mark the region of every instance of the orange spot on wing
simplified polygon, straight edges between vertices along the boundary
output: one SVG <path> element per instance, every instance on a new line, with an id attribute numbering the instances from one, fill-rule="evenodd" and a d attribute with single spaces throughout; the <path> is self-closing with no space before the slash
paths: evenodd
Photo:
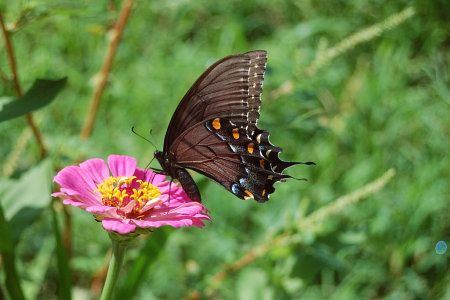
<path id="1" fill-rule="evenodd" d="M 261 134 L 259 134 L 256 138 L 257 142 L 260 143 Z"/>
<path id="2" fill-rule="evenodd" d="M 236 139 L 240 138 L 239 137 L 239 132 L 238 128 L 234 128 L 232 131 L 233 137 Z"/>
<path id="3" fill-rule="evenodd" d="M 254 149 L 254 143 L 249 143 L 248 146 L 248 151 L 251 155 L 253 153 Z"/>
<path id="4" fill-rule="evenodd" d="M 247 199 L 252 198 L 255 196 L 247 190 L 243 191 L 249 196 L 244 196 L 245 201 Z"/>
<path id="5" fill-rule="evenodd" d="M 221 127 L 220 120 L 221 119 L 217 118 L 213 120 L 212 125 L 216 130 L 219 130 Z"/>
<path id="6" fill-rule="evenodd" d="M 265 162 L 263 159 L 260 159 L 260 164 L 261 168 L 264 168 Z"/>
<path id="7" fill-rule="evenodd" d="M 262 191 L 262 196 L 264 196 L 266 192 L 265 189 Z"/>

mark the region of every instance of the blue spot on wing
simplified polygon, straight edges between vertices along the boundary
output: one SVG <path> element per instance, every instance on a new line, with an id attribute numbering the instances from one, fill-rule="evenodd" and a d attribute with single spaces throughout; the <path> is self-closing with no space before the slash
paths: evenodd
<path id="1" fill-rule="evenodd" d="M 232 187 L 232 191 L 235 195 L 239 195 L 238 194 L 240 191 L 239 186 L 237 184 L 233 184 Z"/>

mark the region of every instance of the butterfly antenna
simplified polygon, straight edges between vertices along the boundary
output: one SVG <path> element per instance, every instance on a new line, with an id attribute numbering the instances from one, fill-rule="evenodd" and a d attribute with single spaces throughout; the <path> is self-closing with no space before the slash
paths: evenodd
<path id="1" fill-rule="evenodd" d="M 156 145 L 158 146 L 158 150 L 159 148 L 159 146 L 156 139 L 155 138 L 152 133 L 152 130 L 150 130 L 150 134 L 154 140 Z"/>
<path id="2" fill-rule="evenodd" d="M 154 145 L 156 144 L 154 144 L 149 140 L 141 135 L 134 131 L 134 125 L 132 128 L 132 132 L 143 139 L 150 143 L 154 148 L 155 146 L 156 151 L 157 150 L 159 149 Z"/>

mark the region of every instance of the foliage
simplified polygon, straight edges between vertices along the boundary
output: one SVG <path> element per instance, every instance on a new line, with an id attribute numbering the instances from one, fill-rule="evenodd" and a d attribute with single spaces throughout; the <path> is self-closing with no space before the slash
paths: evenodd
<path id="1" fill-rule="evenodd" d="M 67 78 L 55 81 L 47 80 L 37 79 L 33 85 L 30 89 L 24 96 L 20 98 L 3 105 L 2 109 L 0 112 L 0 122 L 8 120 L 25 114 L 40 108 L 50 103 L 65 84 Z"/>
<path id="2" fill-rule="evenodd" d="M 261 205 L 253 201 L 243 202 L 200 175 L 194 175 L 213 221 L 203 229 L 184 229 L 158 233 L 153 242 L 162 248 L 137 239 L 129 248 L 120 282 L 132 284 L 137 299 L 342 299 L 446 299 L 450 296 L 447 252 L 439 256 L 435 251 L 436 242 L 449 240 L 450 123 L 449 14 L 447 1 L 293 1 L 289 0 L 209 1 L 136 1 L 119 43 L 97 113 L 92 134 L 86 143 L 80 142 L 80 134 L 111 34 L 111 29 L 122 5 L 122 1 L 96 1 L 39 0 L 35 1 L 8 1 L 0 6 L 15 49 L 19 78 L 25 90 L 29 89 L 36 78 L 68 78 L 65 87 L 51 104 L 33 113 L 51 160 L 56 169 L 91 158 L 119 154 L 136 157 L 141 168 L 151 160 L 155 149 L 131 132 L 131 126 L 145 137 L 151 129 L 161 147 L 168 123 L 179 101 L 197 77 L 215 60 L 230 54 L 265 48 L 269 55 L 262 100 L 260 127 L 270 131 L 272 143 L 283 148 L 282 159 L 294 161 L 314 161 L 318 166 L 297 166 L 287 171 L 291 176 L 310 179 L 307 183 L 293 180 L 276 185 L 277 190 L 268 203 Z M 88 213 L 67 207 L 67 212 L 57 208 L 59 224 L 72 247 L 69 253 L 74 299 L 96 298 L 110 242 L 101 226 Z M 14 252 L 22 282 L 34 283 L 34 287 L 22 284 L 26 296 L 31 297 L 27 290 L 38 287 L 37 299 L 56 299 L 59 287 L 58 265 L 55 257 L 49 262 L 41 252 L 56 247 L 46 242 L 53 233 L 52 211 L 47 209 L 22 232 Z M 1 202 L 7 220 L 12 223 L 3 199 L 6 190 L 39 166 L 40 150 L 22 117 L 0 123 L 0 167 L 8 177 L 0 181 Z M 16 97 L 3 36 L 0 44 L 0 100 Z M 337 209 L 335 199 L 352 193 L 378 179 L 390 169 L 395 170 L 380 188 Z M 148 270 L 143 267 L 141 247 L 157 257 L 149 257 Z M 318 221 L 304 222 L 323 207 L 327 213 Z M 38 261 L 44 266 L 34 278 L 27 270 Z M 251 258 L 250 252 L 258 257 L 236 265 L 240 258 Z M 5 291 L 3 270 L 0 274 L 1 290 Z M 133 274 L 134 281 L 130 283 L 127 274 Z M 126 294 L 126 285 L 117 290 Z"/>

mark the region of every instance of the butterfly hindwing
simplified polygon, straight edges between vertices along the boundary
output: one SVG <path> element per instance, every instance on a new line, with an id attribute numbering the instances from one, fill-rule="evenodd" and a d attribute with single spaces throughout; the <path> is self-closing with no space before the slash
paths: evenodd
<path id="1" fill-rule="evenodd" d="M 250 135 L 247 129 L 238 126 L 227 119 L 215 118 L 198 124 L 189 130 L 175 142 L 171 151 L 175 156 L 177 163 L 180 167 L 192 169 L 206 176 L 219 184 L 240 198 L 245 199 L 253 198 L 259 202 L 265 202 L 269 199 L 269 195 L 275 191 L 273 184 L 292 177 L 273 170 L 278 168 L 282 170 L 297 163 L 283 161 L 278 158 L 278 154 L 282 149 L 271 144 L 268 139 L 268 132 L 255 128 L 254 134 Z M 271 148 L 272 154 L 267 158 L 259 149 Z"/>

